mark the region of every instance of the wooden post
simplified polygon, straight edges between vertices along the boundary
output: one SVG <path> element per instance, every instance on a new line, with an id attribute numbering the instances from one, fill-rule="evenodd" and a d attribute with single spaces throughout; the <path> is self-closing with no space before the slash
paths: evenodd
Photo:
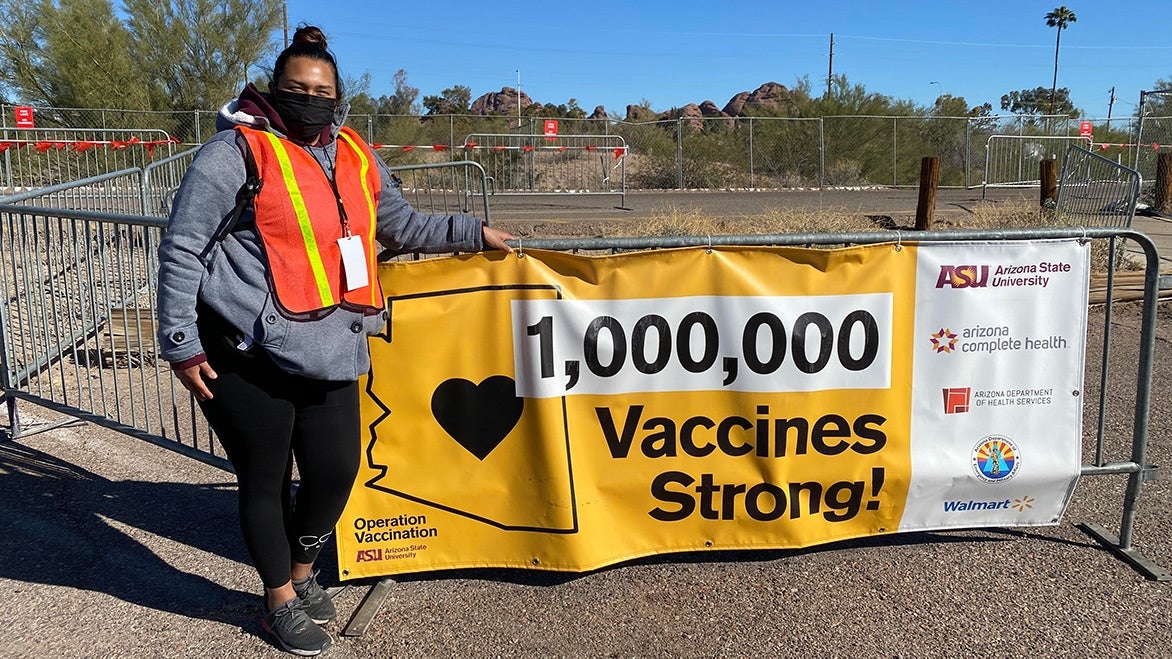
<path id="1" fill-rule="evenodd" d="M 925 157 L 922 159 L 918 201 L 915 222 L 915 230 L 929 230 L 932 224 L 939 180 L 939 157 Z"/>
<path id="2" fill-rule="evenodd" d="M 1156 171 L 1153 209 L 1160 213 L 1172 213 L 1172 153 L 1161 153 L 1158 157 Z"/>
<path id="3" fill-rule="evenodd" d="M 1040 205 L 1044 208 L 1054 208 L 1057 200 L 1058 182 L 1058 168 L 1056 159 L 1048 159 L 1039 161 L 1040 191 Z"/>

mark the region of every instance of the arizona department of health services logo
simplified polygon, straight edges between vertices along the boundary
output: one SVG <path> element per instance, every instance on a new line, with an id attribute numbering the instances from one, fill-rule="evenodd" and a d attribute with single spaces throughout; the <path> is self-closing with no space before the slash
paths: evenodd
<path id="1" fill-rule="evenodd" d="M 971 462 L 976 476 L 985 482 L 996 483 L 1007 481 L 1017 474 L 1019 463 L 1018 449 L 1009 438 L 1002 435 L 990 435 L 981 439 L 973 448 Z"/>

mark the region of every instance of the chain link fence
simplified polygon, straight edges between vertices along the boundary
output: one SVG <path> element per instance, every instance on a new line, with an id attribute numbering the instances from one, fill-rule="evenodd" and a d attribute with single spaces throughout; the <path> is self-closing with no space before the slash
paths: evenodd
<path id="1" fill-rule="evenodd" d="M 730 117 L 688 117 L 647 122 L 629 122 L 612 119 L 558 119 L 560 134 L 579 136 L 619 136 L 627 146 L 626 173 L 627 189 L 774 189 L 819 187 L 918 186 L 921 158 L 932 154 L 941 158 L 941 187 L 977 187 L 985 180 L 986 144 L 991 135 L 1077 137 L 1080 120 L 1064 116 L 1008 116 L 976 117 L 894 116 L 830 116 L 818 118 Z M 544 117 L 460 115 L 350 115 L 347 123 L 365 137 L 391 167 L 446 163 L 466 159 L 465 137 L 472 134 L 542 134 Z M 153 157 L 166 157 L 202 143 L 215 134 L 215 111 L 143 112 L 103 109 L 36 108 L 37 127 L 162 131 L 182 145 Z M 1118 117 L 1113 123 L 1096 120 L 1095 144 L 1103 156 L 1125 164 L 1132 161 L 1147 181 L 1154 175 L 1154 144 L 1172 144 L 1172 117 L 1146 116 L 1141 121 Z M 0 105 L 0 128 L 13 135 L 13 105 Z"/>
<path id="2" fill-rule="evenodd" d="M 1172 115 L 1172 95 L 1172 90 L 1155 90 L 1153 91 L 1141 91 L 1135 154 L 1133 159 L 1134 169 L 1138 171 L 1145 183 L 1155 182 L 1158 156 L 1162 149 L 1172 149 Z M 1147 185 L 1144 191 L 1148 201 L 1153 201 L 1151 186 Z"/>

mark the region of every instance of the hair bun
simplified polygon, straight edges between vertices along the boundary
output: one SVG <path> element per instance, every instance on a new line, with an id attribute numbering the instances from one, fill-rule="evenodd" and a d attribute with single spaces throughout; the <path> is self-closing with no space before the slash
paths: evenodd
<path id="1" fill-rule="evenodd" d="M 292 40 L 292 44 L 311 44 L 316 45 L 323 49 L 328 49 L 326 37 L 318 27 L 314 26 L 303 25 L 296 30 Z"/>

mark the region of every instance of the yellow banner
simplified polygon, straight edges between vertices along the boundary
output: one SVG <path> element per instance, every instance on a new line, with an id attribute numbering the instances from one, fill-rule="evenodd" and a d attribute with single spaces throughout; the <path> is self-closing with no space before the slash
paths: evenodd
<path id="1" fill-rule="evenodd" d="M 380 274 L 390 313 L 385 334 L 371 339 L 372 373 L 363 382 L 364 462 L 336 534 L 340 569 L 344 579 L 436 569 L 491 566 L 583 571 L 643 555 L 690 550 L 742 548 L 792 548 L 898 530 L 911 477 L 909 454 L 916 246 L 875 245 L 842 249 L 754 248 L 680 249 L 601 257 L 526 251 L 523 257 L 483 254 L 383 265 Z"/>

